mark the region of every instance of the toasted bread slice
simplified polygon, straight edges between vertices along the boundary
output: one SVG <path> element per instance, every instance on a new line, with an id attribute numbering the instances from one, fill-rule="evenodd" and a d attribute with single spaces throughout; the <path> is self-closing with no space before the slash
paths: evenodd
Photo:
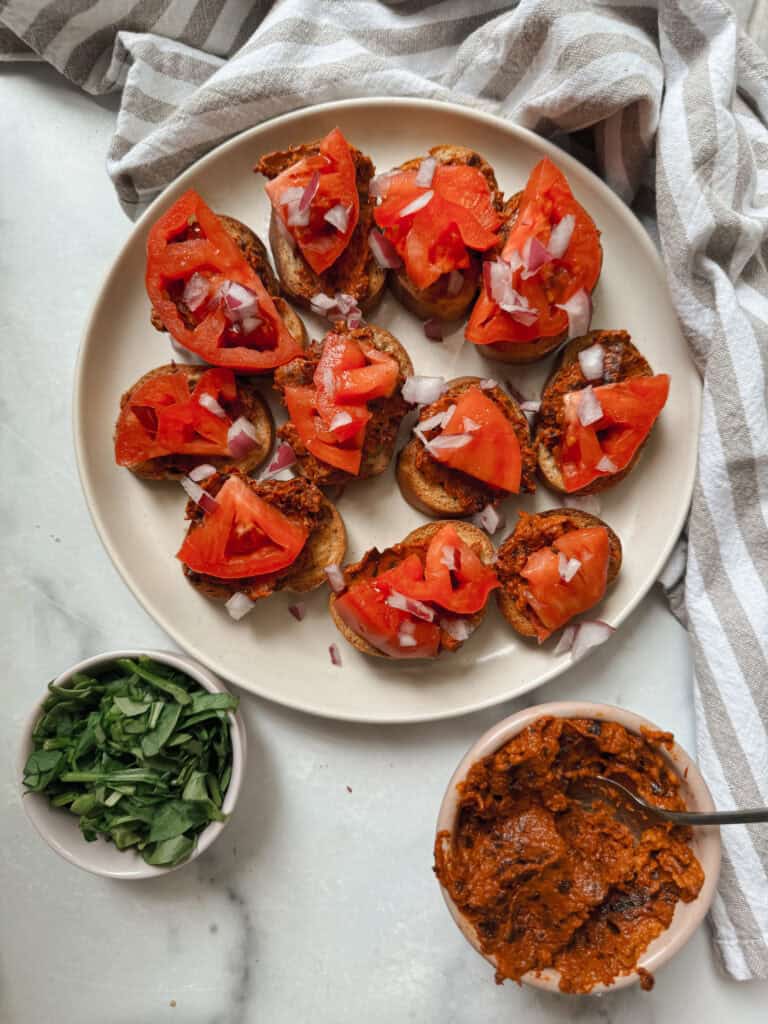
<path id="1" fill-rule="evenodd" d="M 555 452 L 563 432 L 563 395 L 583 388 L 590 384 L 612 383 L 640 376 L 653 376 L 653 371 L 649 363 L 632 343 L 628 332 L 621 330 L 614 331 L 598 330 L 570 342 L 563 351 L 556 367 L 545 386 L 537 419 L 535 441 L 539 471 L 549 486 L 567 494 Z M 603 379 L 599 381 L 588 381 L 581 371 L 578 356 L 579 352 L 598 342 L 605 350 Z M 647 437 L 628 465 L 621 472 L 600 477 L 574 494 L 592 494 L 613 487 L 632 471 L 646 442 Z"/>
<path id="2" fill-rule="evenodd" d="M 409 407 L 400 394 L 405 379 L 413 374 L 413 366 L 406 350 L 390 332 L 371 324 L 350 330 L 341 320 L 332 327 L 335 332 L 370 343 L 396 360 L 400 368 L 400 376 L 396 390 L 391 397 L 373 400 L 367 404 L 373 416 L 366 426 L 360 471 L 356 476 L 318 460 L 305 446 L 292 422 L 286 423 L 279 431 L 279 435 L 292 446 L 296 455 L 295 470 L 319 486 L 326 487 L 344 484 L 373 477 L 385 471 L 393 455 L 399 426 Z M 274 378 L 274 385 L 283 397 L 287 386 L 310 386 L 322 351 L 322 344 L 315 342 L 309 347 L 304 355 L 277 369 Z"/>
<path id="3" fill-rule="evenodd" d="M 245 457 L 234 461 L 231 456 L 171 455 L 160 456 L 126 467 L 137 476 L 149 480 L 178 480 L 186 475 L 195 467 L 202 464 L 210 464 L 222 473 L 237 469 L 244 473 L 250 473 L 263 463 L 274 446 L 275 430 L 273 418 L 268 405 L 260 395 L 254 378 L 241 376 L 235 378 L 237 390 L 237 399 L 230 411 L 232 421 L 243 415 L 254 427 L 256 434 L 256 445 Z M 150 380 L 169 373 L 174 373 L 183 376 L 191 393 L 202 375 L 207 369 L 203 366 L 171 363 L 154 369 L 145 374 L 121 396 L 120 413 L 115 430 L 115 436 L 120 419 L 126 412 L 133 393 Z"/>
<path id="4" fill-rule="evenodd" d="M 472 304 L 477 294 L 480 282 L 480 263 L 478 258 L 473 256 L 469 267 L 462 271 L 463 279 L 461 290 L 455 295 L 448 295 L 448 274 L 444 275 L 426 289 L 419 289 L 410 281 L 404 268 L 389 272 L 390 288 L 403 305 L 421 319 L 437 318 L 446 321 L 462 318 Z M 487 180 L 494 205 L 501 214 L 503 206 L 502 194 L 499 189 L 493 169 L 481 155 L 466 147 L 445 144 L 433 147 L 428 154 L 439 163 L 446 165 L 466 165 L 477 168 Z M 423 158 L 415 158 L 404 163 L 397 169 L 404 171 L 417 170 Z"/>
<path id="5" fill-rule="evenodd" d="M 370 312 L 380 299 L 386 283 L 386 273 L 378 264 L 370 250 L 368 239 L 373 223 L 373 203 L 369 193 L 369 183 L 374 173 L 372 160 L 350 145 L 356 171 L 356 181 L 360 206 L 359 219 L 346 248 L 330 268 L 318 275 L 305 260 L 299 248 L 273 212 L 270 219 L 269 241 L 283 291 L 297 304 L 308 309 L 314 296 L 321 293 L 333 298 L 338 293 L 345 293 L 354 297 L 363 313 Z M 262 157 L 254 170 L 271 180 L 295 163 L 319 152 L 319 140 L 312 143 L 291 147 L 287 150 L 268 154 Z"/>
<path id="6" fill-rule="evenodd" d="M 240 248 L 248 263 L 260 278 L 266 290 L 272 298 L 278 313 L 290 334 L 304 345 L 307 341 L 307 332 L 302 320 L 280 295 L 280 285 L 269 262 L 266 246 L 250 228 L 235 218 L 219 214 L 219 219 Z M 194 321 L 183 301 L 179 300 L 177 304 L 181 317 L 189 328 L 194 327 Z M 151 309 L 151 322 L 157 331 L 166 332 L 166 328 L 156 311 Z"/>
<path id="7" fill-rule="evenodd" d="M 440 518 L 454 518 L 472 515 L 506 497 L 507 493 L 484 483 L 460 471 L 442 464 L 430 456 L 420 439 L 414 436 L 399 453 L 397 464 L 397 480 L 404 498 L 414 507 L 428 515 Z M 486 395 L 497 403 L 512 424 L 519 442 L 522 459 L 521 492 L 534 492 L 536 487 L 535 478 L 536 457 L 530 434 L 528 420 L 516 402 L 499 385 L 491 388 L 484 390 Z M 445 393 L 438 401 L 421 409 L 420 422 L 448 408 L 463 391 L 481 383 L 481 378 L 466 376 L 449 382 Z"/>
<path id="8" fill-rule="evenodd" d="M 516 529 L 499 547 L 496 558 L 496 571 L 502 587 L 497 591 L 497 602 L 501 612 L 513 628 L 522 636 L 536 638 L 537 634 L 531 618 L 533 613 L 527 605 L 524 594 L 528 584 L 520 574 L 532 552 L 550 545 L 564 534 L 574 530 L 600 526 L 604 526 L 608 532 L 609 542 L 609 560 L 607 582 L 609 587 L 620 571 L 622 560 L 622 548 L 619 538 L 611 528 L 598 517 L 576 509 L 560 508 L 533 515 L 521 513 Z"/>
<path id="9" fill-rule="evenodd" d="M 344 567 L 344 577 L 347 587 L 357 579 L 374 577 L 392 567 L 410 554 L 417 553 L 424 559 L 429 543 L 435 535 L 446 523 L 429 523 L 415 529 L 399 543 L 382 551 L 375 548 L 370 550 L 356 563 Z M 486 565 L 491 565 L 494 557 L 494 547 L 489 537 L 482 530 L 466 522 L 456 521 L 451 523 L 462 541 L 470 547 Z M 390 656 L 380 651 L 356 633 L 342 620 L 335 607 L 337 595 L 331 594 L 329 609 L 336 627 L 346 640 L 362 653 L 391 660 Z M 441 629 L 439 653 L 456 651 L 464 644 Z M 483 620 L 488 606 L 472 616 L 462 616 L 474 632 Z"/>
<path id="10" fill-rule="evenodd" d="M 342 562 L 346 551 L 346 532 L 343 521 L 336 507 L 312 484 L 300 478 L 284 481 L 270 481 L 258 482 L 250 478 L 242 477 L 252 491 L 264 500 L 277 506 L 290 520 L 304 524 L 310 530 L 308 540 L 295 562 L 284 570 L 267 575 L 245 579 L 226 580 L 193 572 L 186 564 L 182 566 L 186 578 L 193 586 L 207 597 L 215 600 L 226 601 L 236 593 L 243 593 L 253 601 L 265 598 L 277 591 L 307 592 L 318 588 L 327 581 L 325 566 Z M 220 474 L 202 482 L 204 489 L 214 497 L 223 485 L 229 474 Z M 187 505 L 186 515 L 192 531 L 202 519 L 205 513 L 191 500 Z"/>

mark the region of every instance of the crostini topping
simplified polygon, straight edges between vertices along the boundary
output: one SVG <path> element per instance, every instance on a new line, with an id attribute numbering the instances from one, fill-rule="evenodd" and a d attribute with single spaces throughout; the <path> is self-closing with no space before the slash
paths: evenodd
<path id="1" fill-rule="evenodd" d="M 191 477 L 187 476 L 180 480 L 181 485 L 190 499 L 202 508 L 205 512 L 212 513 L 218 508 L 218 504 L 216 500 L 195 481 Z"/>
<path id="2" fill-rule="evenodd" d="M 376 262 L 382 269 L 397 269 L 402 265 L 402 261 L 393 244 L 379 231 L 372 229 L 369 235 L 369 246 Z"/>
<path id="3" fill-rule="evenodd" d="M 355 298 L 351 295 L 337 292 L 333 298 L 323 293 L 317 293 L 310 299 L 310 305 L 313 312 L 330 320 L 345 320 L 348 327 L 353 330 L 361 325 L 363 318 L 362 313 Z"/>
<path id="4" fill-rule="evenodd" d="M 229 450 L 235 459 L 240 459 L 244 457 L 258 445 L 258 439 L 256 431 L 252 423 L 244 417 L 238 417 L 228 430 L 227 439 Z"/>
<path id="5" fill-rule="evenodd" d="M 426 405 L 437 401 L 445 391 L 446 385 L 445 379 L 441 377 L 431 377 L 419 375 L 412 375 L 407 378 L 402 389 L 402 396 L 408 404 Z"/>
<path id="6" fill-rule="evenodd" d="M 217 472 L 216 468 L 212 465 L 203 463 L 193 468 L 188 475 L 190 480 L 198 483 Z"/>
<path id="7" fill-rule="evenodd" d="M 570 328 L 571 336 L 577 336 L 576 327 L 583 323 L 585 304 L 580 297 L 574 306 L 569 301 L 582 290 L 587 297 L 594 288 L 600 273 L 602 258 L 598 232 L 591 218 L 574 198 L 564 174 L 546 157 L 534 169 L 522 195 L 499 264 L 506 265 L 512 279 L 510 287 L 523 298 L 522 309 L 536 310 L 536 319 L 522 317 L 509 310 L 510 300 L 502 302 L 484 273 L 484 285 L 467 327 L 466 338 L 479 345 L 501 342 L 525 343 L 558 335 Z M 579 332 L 583 334 L 588 328 L 588 319 Z M 493 271 L 501 281 L 502 269 Z"/>
<path id="8" fill-rule="evenodd" d="M 338 564 L 333 563 L 326 566 L 324 570 L 330 586 L 334 593 L 342 593 L 346 585 L 343 572 Z"/>
<path id="9" fill-rule="evenodd" d="M 422 160 L 417 171 L 415 179 L 415 184 L 419 187 L 426 188 L 430 188 L 432 183 L 437 165 L 436 161 L 433 157 L 429 157 Z"/>
<path id="10" fill-rule="evenodd" d="M 300 343 L 289 333 L 264 285 L 220 220 L 194 190 L 188 190 L 151 228 L 147 244 L 146 287 L 152 306 L 174 340 L 212 365 L 228 367 L 241 372 L 262 372 L 283 364 L 301 352 Z M 186 303 L 186 296 L 191 296 L 194 307 Z M 204 294 L 203 282 L 208 283 Z"/>
<path id="11" fill-rule="evenodd" d="M 207 393 L 203 393 L 199 395 L 198 400 L 201 405 L 218 417 L 222 419 L 228 418 L 226 412 L 215 398 L 215 397 Z"/>
<path id="12" fill-rule="evenodd" d="M 568 320 L 567 340 L 580 337 L 588 332 L 591 321 L 592 313 L 592 302 L 590 294 L 583 288 L 575 292 L 564 304 L 556 304 L 556 308 L 562 310 L 566 313 Z"/>
<path id="13" fill-rule="evenodd" d="M 297 244 L 304 258 L 315 273 L 321 274 L 331 267 L 348 245 L 358 221 L 360 208 L 354 159 L 350 147 L 341 131 L 336 127 L 319 144 L 319 153 L 300 159 L 265 185 L 276 218 L 281 221 Z M 296 189 L 301 189 L 300 198 L 296 198 Z M 344 210 L 346 221 L 342 218 L 339 209 Z"/>
<path id="14" fill-rule="evenodd" d="M 255 608 L 255 602 L 250 599 L 247 595 L 241 592 L 237 592 L 230 597 L 225 603 L 225 608 L 232 619 L 238 621 Z"/>
<path id="15" fill-rule="evenodd" d="M 282 442 L 278 447 L 271 461 L 261 479 L 265 480 L 274 477 L 279 473 L 295 464 L 296 460 L 296 455 L 291 445 L 286 442 Z"/>
<path id="16" fill-rule="evenodd" d="M 581 371 L 586 380 L 593 381 L 603 379 L 605 351 L 601 344 L 596 343 L 578 352 L 578 358 Z"/>
<path id="17" fill-rule="evenodd" d="M 404 261 L 407 275 L 417 288 L 424 289 L 435 283 L 442 276 L 469 267 L 471 250 L 484 252 L 496 245 L 500 219 L 494 207 L 488 182 L 480 171 L 467 165 L 429 164 L 424 160 L 418 170 L 392 171 L 377 187 L 377 193 L 384 198 L 374 212 L 374 219 Z M 427 174 L 425 163 L 433 176 L 425 185 Z"/>
<path id="18" fill-rule="evenodd" d="M 620 472 L 627 467 L 647 436 L 667 400 L 669 389 L 669 375 L 662 374 L 653 376 L 638 376 L 617 383 L 585 388 L 565 394 L 563 410 L 565 429 L 557 454 L 566 492 L 579 491 L 601 476 Z"/>
<path id="19" fill-rule="evenodd" d="M 482 510 L 471 517 L 472 522 L 492 536 L 506 526 L 506 520 L 504 514 L 494 505 L 488 504 Z"/>
<path id="20" fill-rule="evenodd" d="M 519 441 L 513 425 L 497 403 L 477 386 L 471 386 L 457 397 L 453 414 L 441 422 L 442 432 L 424 443 L 432 457 L 441 463 L 463 472 L 483 482 L 512 493 L 519 493 L 522 470 L 522 458 Z M 467 422 L 472 426 L 467 430 Z"/>
<path id="21" fill-rule="evenodd" d="M 493 300 L 505 312 L 524 325 L 530 325 L 538 319 L 538 310 L 532 307 L 527 298 L 518 292 L 513 286 L 513 275 L 512 268 L 502 260 L 487 260 L 483 265 L 483 277 L 486 290 Z"/>
<path id="22" fill-rule="evenodd" d="M 291 520 L 278 509 L 254 493 L 245 481 L 236 475 L 227 478 L 216 495 L 216 508 L 192 524 L 176 557 L 194 572 L 222 579 L 241 579 L 255 577 L 279 571 L 293 564 L 306 543 L 308 531 L 303 525 Z"/>
<path id="23" fill-rule="evenodd" d="M 540 643 L 575 616 L 594 606 L 603 596 L 606 590 L 609 559 L 609 537 L 606 527 L 598 526 L 568 531 L 550 545 L 540 548 L 530 555 L 521 571 L 521 576 L 527 581 L 526 600 L 534 615 L 531 620 Z"/>

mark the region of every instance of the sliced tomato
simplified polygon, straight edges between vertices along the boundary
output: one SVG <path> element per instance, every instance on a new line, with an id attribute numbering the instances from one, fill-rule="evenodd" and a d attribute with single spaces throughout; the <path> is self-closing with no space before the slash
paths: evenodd
<path id="1" fill-rule="evenodd" d="M 319 143 L 319 154 L 298 161 L 266 184 L 266 190 L 275 212 L 297 243 L 305 259 L 316 273 L 321 274 L 333 264 L 347 247 L 359 219 L 359 197 L 357 189 L 355 163 L 350 147 L 340 130 L 336 128 Z M 288 203 L 284 202 L 286 190 L 298 188 L 304 190 L 310 183 L 315 173 L 319 174 L 319 184 L 309 207 L 309 224 L 302 226 L 289 224 Z M 348 212 L 347 227 L 341 232 L 325 219 L 326 212 L 341 204 Z"/>
<path id="2" fill-rule="evenodd" d="M 571 531 L 565 534 L 550 547 L 544 547 L 531 554 L 520 573 L 528 582 L 527 600 L 541 624 L 534 623 L 539 641 L 543 641 L 572 618 L 594 606 L 603 596 L 606 589 L 609 558 L 609 541 L 607 529 L 601 526 Z M 560 577 L 560 552 L 568 559 L 577 559 L 581 564 L 579 570 L 567 583 Z"/>
<path id="3" fill-rule="evenodd" d="M 194 190 L 189 190 L 152 226 L 147 243 L 146 287 L 152 306 L 173 338 L 187 349 L 199 355 L 212 365 L 231 368 L 237 372 L 262 372 L 286 363 L 300 353 L 301 345 L 288 331 L 266 289 L 218 218 Z M 213 298 L 223 282 L 239 283 L 257 296 L 259 326 L 244 337 L 225 316 L 221 303 Z M 185 284 L 196 272 L 209 280 L 211 300 L 195 315 L 197 321 L 192 327 L 182 318 L 177 303 Z M 194 237 L 188 237 L 193 225 Z"/>
<path id="4" fill-rule="evenodd" d="M 443 426 L 442 435 L 450 436 L 466 434 L 471 439 L 461 448 L 429 448 L 430 454 L 441 463 L 466 473 L 474 478 L 511 493 L 519 493 L 522 465 L 520 445 L 512 424 L 497 404 L 478 387 L 473 386 L 461 394 L 456 401 L 456 408 L 447 424 Z"/>
<path id="5" fill-rule="evenodd" d="M 670 380 L 667 374 L 640 376 L 616 383 L 597 386 L 592 390 L 603 410 L 603 418 L 585 428 L 577 417 L 582 391 L 570 392 L 564 396 L 565 434 L 559 450 L 558 457 L 566 491 L 574 493 L 601 477 L 622 471 L 628 465 L 646 438 L 667 400 Z M 607 472 L 596 467 L 605 456 L 617 467 Z"/>
<path id="6" fill-rule="evenodd" d="M 402 565 L 392 570 L 391 580 L 394 588 L 407 596 L 421 601 L 433 603 L 446 610 L 461 615 L 473 615 L 485 607 L 489 594 L 500 585 L 493 568 L 485 565 L 472 549 L 459 536 L 453 526 L 447 524 L 440 529 L 431 540 L 426 555 L 423 580 L 402 572 Z M 455 569 L 449 569 L 449 564 L 455 565 Z"/>
<path id="7" fill-rule="evenodd" d="M 582 288 L 591 294 L 600 275 L 602 256 L 598 230 L 591 218 L 574 197 L 565 176 L 548 158 L 544 158 L 533 170 L 522 196 L 517 215 L 504 247 L 502 258 L 512 262 L 514 254 L 521 255 L 528 238 L 535 237 L 546 246 L 554 227 L 567 215 L 574 216 L 575 226 L 568 246 L 562 257 L 546 262 L 535 275 L 524 279 L 522 267 L 513 274 L 513 286 L 539 314 L 534 324 L 523 324 L 501 309 L 488 294 L 484 285 L 466 328 L 467 339 L 479 345 L 507 342 L 529 342 L 541 337 L 554 337 L 567 329 L 567 314 L 556 306 L 564 303 Z"/>
<path id="8" fill-rule="evenodd" d="M 255 494 L 241 478 L 233 476 L 228 478 L 216 496 L 217 507 L 213 512 L 205 513 L 201 523 L 190 528 L 176 557 L 195 572 L 221 579 L 244 579 L 273 573 L 286 568 L 294 562 L 306 543 L 308 532 L 303 526 L 291 521 L 278 509 Z"/>

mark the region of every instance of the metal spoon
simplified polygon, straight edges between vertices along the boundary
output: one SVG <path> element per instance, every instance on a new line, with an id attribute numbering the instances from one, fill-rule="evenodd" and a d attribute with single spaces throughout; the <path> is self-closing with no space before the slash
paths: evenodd
<path id="1" fill-rule="evenodd" d="M 598 775 L 589 779 L 581 778 L 569 790 L 577 790 L 577 799 L 581 800 L 586 796 L 607 796 L 606 790 L 612 791 L 609 795 L 615 800 L 616 795 L 620 794 L 642 813 L 675 824 L 692 826 L 717 825 L 757 822 L 768 822 L 768 807 L 729 811 L 707 812 L 674 811 L 661 808 L 649 803 L 625 786 L 613 779 Z"/>

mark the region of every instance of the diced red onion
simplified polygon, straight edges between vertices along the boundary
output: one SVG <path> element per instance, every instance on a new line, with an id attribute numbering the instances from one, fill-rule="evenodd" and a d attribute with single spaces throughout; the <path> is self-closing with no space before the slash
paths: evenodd
<path id="1" fill-rule="evenodd" d="M 564 304 L 555 304 L 557 308 L 564 310 L 568 317 L 568 340 L 582 336 L 588 332 L 592 313 L 592 303 L 590 295 L 582 288 L 578 291 Z"/>
<path id="2" fill-rule="evenodd" d="M 576 635 L 578 628 L 577 624 L 570 624 L 564 629 L 553 652 L 555 656 L 565 654 L 571 651 Z"/>
<path id="3" fill-rule="evenodd" d="M 280 197 L 280 204 L 285 206 L 289 204 L 300 200 L 304 193 L 304 189 L 298 186 L 293 186 L 284 190 Z"/>
<path id="4" fill-rule="evenodd" d="M 472 438 L 470 434 L 441 434 L 425 444 L 426 448 L 431 451 L 457 450 L 464 447 L 471 442 Z"/>
<path id="5" fill-rule="evenodd" d="M 443 341 L 443 324 L 438 318 L 433 318 L 423 323 L 424 334 L 429 340 L 438 341 Z"/>
<path id="6" fill-rule="evenodd" d="M 343 572 L 338 564 L 333 563 L 326 566 L 324 570 L 330 586 L 334 593 L 340 593 L 345 589 L 346 585 Z"/>
<path id="7" fill-rule="evenodd" d="M 261 318 L 257 316 L 249 316 L 244 318 L 241 323 L 242 329 L 244 334 L 248 335 L 254 332 L 263 322 Z"/>
<path id="8" fill-rule="evenodd" d="M 498 304 L 504 296 L 507 287 L 511 287 L 512 281 L 512 272 L 508 264 L 499 260 L 486 260 L 483 264 L 483 275 L 485 287 L 489 295 Z"/>
<path id="9" fill-rule="evenodd" d="M 579 623 L 576 635 L 571 650 L 572 659 L 578 658 L 590 648 L 604 643 L 615 632 L 615 628 L 601 620 L 586 620 Z"/>
<path id="10" fill-rule="evenodd" d="M 336 300 L 323 293 L 317 293 L 311 297 L 310 303 L 312 310 L 320 315 L 324 315 L 330 310 L 336 307 Z"/>
<path id="11" fill-rule="evenodd" d="M 363 320 L 362 315 L 352 314 L 347 317 L 347 327 L 353 330 L 359 328 L 362 324 Z"/>
<path id="12" fill-rule="evenodd" d="M 286 442 L 282 442 L 278 447 L 273 458 L 261 479 L 265 480 L 275 476 L 282 471 L 293 465 L 296 461 L 296 456 L 294 451 L 290 444 Z"/>
<path id="13" fill-rule="evenodd" d="M 389 171 L 378 174 L 371 179 L 368 187 L 370 195 L 375 198 L 381 197 L 385 195 L 388 189 L 389 183 L 395 172 Z"/>
<path id="14" fill-rule="evenodd" d="M 300 622 L 304 619 L 306 612 L 306 605 L 302 602 L 289 606 L 289 612 L 296 620 Z"/>
<path id="15" fill-rule="evenodd" d="M 578 359 L 583 376 L 590 381 L 602 379 L 604 370 L 604 349 L 598 342 L 582 350 L 578 353 Z"/>
<path id="16" fill-rule="evenodd" d="M 513 250 L 507 257 L 502 256 L 501 259 L 509 266 L 511 271 L 515 271 L 523 266 L 523 260 L 518 250 Z"/>
<path id="17" fill-rule="evenodd" d="M 463 642 L 469 638 L 474 631 L 474 627 L 468 620 L 458 617 L 451 618 L 444 617 L 439 620 L 439 627 L 455 640 L 459 642 Z"/>
<path id="18" fill-rule="evenodd" d="M 217 417 L 222 419 L 227 418 L 227 414 L 218 401 L 211 395 L 207 393 L 202 393 L 198 398 L 199 404 Z"/>
<path id="19" fill-rule="evenodd" d="M 431 156 L 422 160 L 419 166 L 415 179 L 416 186 L 423 188 L 429 188 L 432 183 L 437 165 L 437 161 Z"/>
<path id="20" fill-rule="evenodd" d="M 428 405 L 438 400 L 445 391 L 446 383 L 444 377 L 430 377 L 418 375 L 408 376 L 402 387 L 402 398 L 410 404 Z"/>
<path id="21" fill-rule="evenodd" d="M 197 483 L 186 476 L 181 479 L 180 483 L 190 499 L 194 502 L 208 514 L 215 512 L 219 507 L 218 502 Z"/>
<path id="22" fill-rule="evenodd" d="M 302 210 L 300 207 L 300 201 L 294 201 L 286 205 L 286 221 L 289 226 L 302 227 L 309 225 L 310 215 L 310 211 L 309 207 Z"/>
<path id="23" fill-rule="evenodd" d="M 527 400 L 520 403 L 520 407 L 523 412 L 536 414 L 540 411 L 541 402 L 536 400 Z"/>
<path id="24" fill-rule="evenodd" d="M 618 472 L 618 467 L 608 456 L 603 455 L 596 465 L 596 469 L 601 472 L 611 474 Z"/>
<path id="25" fill-rule="evenodd" d="M 569 495 L 567 499 L 567 507 L 576 509 L 592 515 L 599 515 L 601 508 L 600 498 L 596 495 L 587 494 L 589 495 Z"/>
<path id="26" fill-rule="evenodd" d="M 328 647 L 331 663 L 336 667 L 342 667 L 342 659 L 337 644 L 333 643 Z"/>
<path id="27" fill-rule="evenodd" d="M 481 425 L 474 420 L 469 417 L 464 417 L 463 424 L 463 431 L 470 434 L 480 429 Z"/>
<path id="28" fill-rule="evenodd" d="M 564 255 L 570 242 L 575 226 L 575 217 L 571 214 L 566 214 L 552 230 L 547 247 L 552 258 L 561 259 Z"/>
<path id="29" fill-rule="evenodd" d="M 225 315 L 232 320 L 241 320 L 248 316 L 254 315 L 258 310 L 258 298 L 256 294 L 244 286 L 236 282 L 226 281 L 218 288 L 218 293 L 223 300 Z"/>
<path id="30" fill-rule="evenodd" d="M 217 471 L 213 465 L 207 464 L 202 464 L 193 468 L 188 475 L 191 480 L 196 483 L 216 473 Z"/>
<path id="31" fill-rule="evenodd" d="M 457 553 L 457 549 L 452 546 L 446 546 L 441 550 L 440 561 L 449 571 L 458 571 Z"/>
<path id="32" fill-rule="evenodd" d="M 521 255 L 523 267 L 522 278 L 526 279 L 535 275 L 540 269 L 544 265 L 551 260 L 551 255 L 549 251 L 538 238 L 534 236 L 530 236 L 526 241 L 523 247 Z"/>
<path id="33" fill-rule="evenodd" d="M 308 210 L 318 190 L 320 182 L 320 176 L 318 171 L 314 171 L 311 176 L 309 181 L 303 192 L 299 202 L 299 212 L 303 213 Z"/>
<path id="34" fill-rule="evenodd" d="M 353 418 L 347 411 L 340 411 L 334 415 L 329 425 L 329 431 L 333 432 L 344 426 L 348 425 L 352 422 Z"/>
<path id="35" fill-rule="evenodd" d="M 399 647 L 416 647 L 418 642 L 413 634 L 405 628 L 409 623 L 403 623 L 398 631 L 397 638 Z"/>
<path id="36" fill-rule="evenodd" d="M 413 432 L 421 434 L 444 425 L 445 417 L 445 412 L 439 412 L 416 424 Z"/>
<path id="37" fill-rule="evenodd" d="M 456 404 L 450 404 L 444 412 L 443 415 L 443 428 L 448 427 L 451 421 L 456 408 Z"/>
<path id="38" fill-rule="evenodd" d="M 488 504 L 482 510 L 471 517 L 472 523 L 485 531 L 490 535 L 494 534 L 505 527 L 506 523 L 503 513 L 492 504 Z"/>
<path id="39" fill-rule="evenodd" d="M 558 569 L 560 577 L 563 582 L 568 583 L 577 573 L 582 565 L 581 561 L 575 558 L 568 558 L 563 552 L 559 552 L 558 559 Z"/>
<path id="40" fill-rule="evenodd" d="M 327 211 L 324 216 L 324 220 L 333 226 L 341 233 L 347 232 L 349 220 L 349 209 L 342 204 L 337 204 Z"/>
<path id="41" fill-rule="evenodd" d="M 402 261 L 393 244 L 387 237 L 380 232 L 372 229 L 369 235 L 369 246 L 378 265 L 384 269 L 397 269 L 402 265 Z"/>
<path id="42" fill-rule="evenodd" d="M 352 313 L 357 307 L 357 300 L 351 295 L 347 293 L 336 293 L 335 298 L 335 303 L 341 314 L 346 315 Z"/>
<path id="43" fill-rule="evenodd" d="M 603 416 L 603 409 L 590 384 L 579 392 L 578 407 L 578 418 L 582 426 L 586 427 L 600 420 Z"/>
<path id="44" fill-rule="evenodd" d="M 400 211 L 399 218 L 403 218 L 416 213 L 428 205 L 431 201 L 434 195 L 434 191 L 430 189 L 416 198 Z"/>
<path id="45" fill-rule="evenodd" d="M 230 616 L 236 621 L 241 619 L 255 607 L 255 603 L 245 594 L 241 592 L 237 592 L 230 597 L 225 604 L 225 607 Z"/>
<path id="46" fill-rule="evenodd" d="M 242 459 L 255 448 L 258 442 L 258 438 L 255 427 L 246 417 L 240 416 L 230 427 L 227 434 L 227 443 L 230 452 L 235 459 Z"/>
<path id="47" fill-rule="evenodd" d="M 495 379 L 489 378 L 480 381 L 479 386 L 481 390 L 491 390 L 499 386 L 498 382 Z"/>
<path id="48" fill-rule="evenodd" d="M 432 622 L 435 617 L 434 609 L 422 602 L 404 595 L 396 590 L 391 590 L 386 599 L 385 603 L 391 607 L 405 612 L 423 621 Z"/>
<path id="49" fill-rule="evenodd" d="M 210 281 L 199 272 L 194 272 L 186 283 L 184 289 L 182 297 L 183 301 L 190 311 L 195 312 L 205 304 L 210 294 Z"/>
<path id="50" fill-rule="evenodd" d="M 464 283 L 464 276 L 460 270 L 455 270 L 455 269 L 449 272 L 446 290 L 446 294 L 451 297 L 458 295 L 462 290 Z"/>

